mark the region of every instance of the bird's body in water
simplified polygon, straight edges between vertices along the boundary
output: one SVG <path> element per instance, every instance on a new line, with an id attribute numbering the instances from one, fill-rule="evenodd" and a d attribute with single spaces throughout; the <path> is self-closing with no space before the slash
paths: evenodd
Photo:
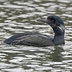
<path id="1" fill-rule="evenodd" d="M 52 37 L 51 37 L 47 35 L 35 32 L 32 32 L 20 33 L 13 36 L 8 39 L 5 40 L 4 43 L 16 45 L 22 45 L 35 46 L 42 47 L 56 45 L 60 45 L 65 43 L 64 40 L 64 35 L 65 29 L 63 20 L 58 16 L 51 16 L 47 17 L 47 20 L 41 20 L 39 19 L 38 21 L 46 23 L 51 26 L 55 34 L 53 39 Z"/>

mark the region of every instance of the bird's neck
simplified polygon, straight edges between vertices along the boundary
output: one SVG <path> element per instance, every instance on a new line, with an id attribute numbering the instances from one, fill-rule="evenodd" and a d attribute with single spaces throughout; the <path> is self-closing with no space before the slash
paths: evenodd
<path id="1" fill-rule="evenodd" d="M 54 34 L 54 39 L 53 40 L 54 44 L 58 45 L 59 44 L 64 44 L 64 30 L 63 29 L 59 27 L 54 27 L 56 28 L 53 28 L 55 35 Z"/>

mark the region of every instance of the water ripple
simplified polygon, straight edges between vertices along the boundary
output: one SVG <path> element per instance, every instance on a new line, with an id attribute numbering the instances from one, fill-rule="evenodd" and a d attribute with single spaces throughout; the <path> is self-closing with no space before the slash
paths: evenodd
<path id="1" fill-rule="evenodd" d="M 14 71 L 21 72 L 71 72 L 72 70 L 72 6 L 72 0 L 43 0 L 45 1 L 39 0 L 28 0 L 30 1 L 24 0 L 9 0 L 11 1 L 5 0 L 0 0 L 0 32 L 0 71 L 3 72 L 16 72 Z M 53 36 L 53 30 L 49 27 L 51 26 L 45 25 L 47 24 L 40 23 L 35 20 L 40 19 L 45 19 L 45 18 L 50 15 L 57 15 L 61 17 L 64 21 L 65 25 L 65 45 L 54 46 L 46 47 L 34 47 L 15 45 L 8 45 L 3 43 L 4 40 L 8 38 L 14 34 L 18 33 L 22 33 L 28 31 L 40 32 L 41 33 Z"/>

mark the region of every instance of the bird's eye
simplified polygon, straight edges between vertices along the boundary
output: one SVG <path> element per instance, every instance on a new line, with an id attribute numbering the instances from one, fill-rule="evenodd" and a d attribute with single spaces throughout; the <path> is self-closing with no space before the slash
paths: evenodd
<path id="1" fill-rule="evenodd" d="M 54 20 L 50 20 L 53 22 L 54 22 Z"/>

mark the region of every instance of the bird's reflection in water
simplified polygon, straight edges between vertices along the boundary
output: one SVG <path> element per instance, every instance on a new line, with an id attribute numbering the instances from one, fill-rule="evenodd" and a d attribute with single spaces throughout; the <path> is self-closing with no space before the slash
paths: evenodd
<path id="1" fill-rule="evenodd" d="M 53 61 L 57 62 L 61 62 L 63 59 L 62 52 L 65 50 L 61 47 L 55 46 L 54 49 L 50 55 L 50 59 Z"/>

